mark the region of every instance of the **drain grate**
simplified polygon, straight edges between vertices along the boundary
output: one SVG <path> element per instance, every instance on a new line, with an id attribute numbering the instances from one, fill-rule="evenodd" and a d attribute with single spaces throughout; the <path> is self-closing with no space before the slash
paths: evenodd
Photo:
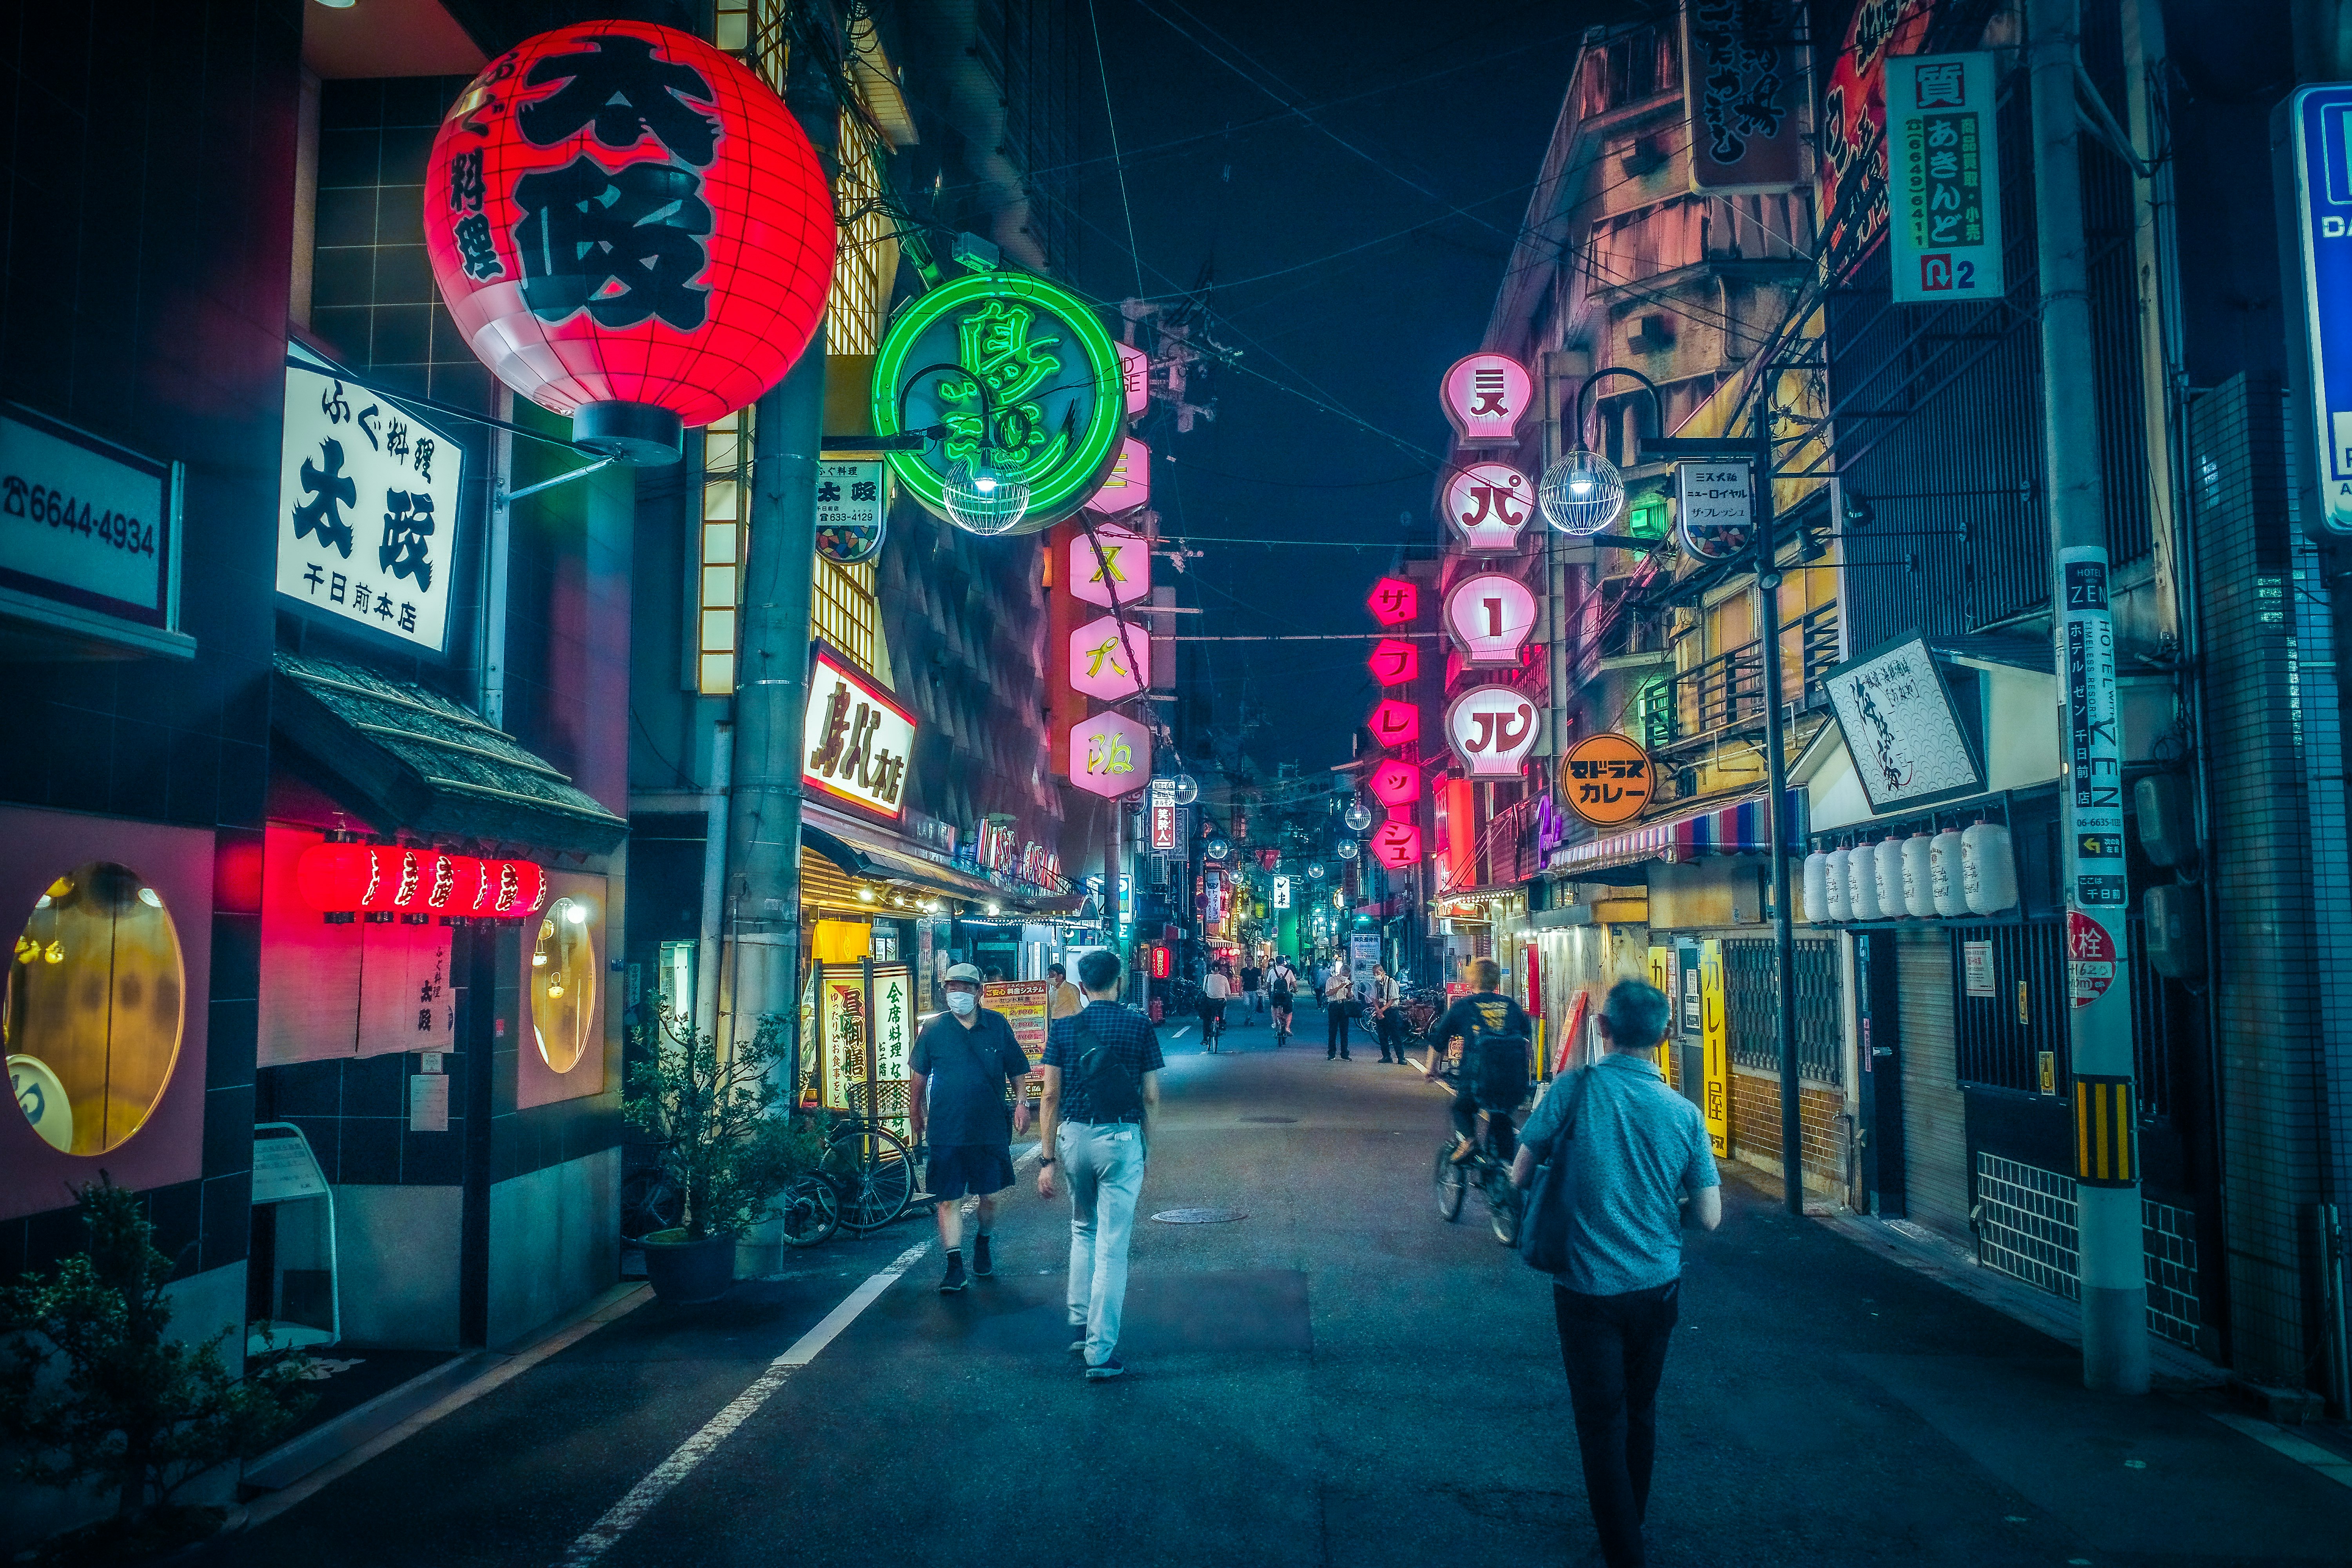
<path id="1" fill-rule="evenodd" d="M 1171 1224 L 1213 1224 L 1238 1221 L 1248 1217 L 1245 1211 L 1216 1208 L 1181 1208 L 1160 1212 L 1150 1216 L 1155 1222 Z"/>
<path id="2" fill-rule="evenodd" d="M 1246 1116 L 1237 1119 L 1240 1122 L 1249 1124 L 1295 1124 L 1298 1119 L 1294 1117 L 1272 1115 L 1261 1115 L 1259 1116 Z"/>

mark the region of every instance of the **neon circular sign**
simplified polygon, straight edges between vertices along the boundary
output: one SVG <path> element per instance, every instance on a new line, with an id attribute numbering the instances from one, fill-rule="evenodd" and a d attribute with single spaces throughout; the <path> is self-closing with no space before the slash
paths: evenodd
<path id="1" fill-rule="evenodd" d="M 946 434 L 916 451 L 890 451 L 887 458 L 899 484 L 930 511 L 948 517 L 945 485 L 956 466 L 1022 481 L 1028 486 L 1027 509 L 1013 533 L 1033 532 L 1076 512 L 1098 489 L 1119 451 L 1125 430 L 1125 384 L 1116 343 L 1084 301 L 1050 280 L 1023 274 L 992 273 L 964 277 L 911 300 L 891 321 L 877 353 L 871 401 L 876 431 L 883 437 L 944 426 Z"/>

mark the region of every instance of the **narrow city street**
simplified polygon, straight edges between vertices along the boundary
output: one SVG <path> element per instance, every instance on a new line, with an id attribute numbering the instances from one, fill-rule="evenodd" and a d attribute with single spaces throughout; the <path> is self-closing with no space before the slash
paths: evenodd
<path id="1" fill-rule="evenodd" d="M 1035 1198 L 1029 1163 L 998 1235 L 996 1277 L 942 1298 L 935 1246 L 614 1537 L 582 1538 L 858 1285 L 930 1237 L 928 1220 L 797 1257 L 792 1278 L 743 1283 L 716 1307 L 640 1306 L 263 1522 L 236 1545 L 249 1564 L 1400 1564 L 1580 1562 L 1592 1543 L 1546 1286 L 1490 1237 L 1475 1195 L 1457 1225 L 1439 1221 L 1427 1179 L 1444 1103 L 1413 1068 L 1324 1058 L 1320 1014 L 1303 1009 L 1301 1037 L 1277 1054 L 1262 1025 L 1235 1026 L 1224 1055 L 1200 1054 L 1197 1027 L 1169 1029 L 1164 1114 L 1139 1213 L 1230 1208 L 1227 1223 L 1138 1225 L 1121 1383 L 1087 1384 L 1066 1350 L 1061 1301 L 1066 1205 Z M 2158 1564 L 2343 1561 L 2352 1493 L 2162 1392 L 2138 1401 L 2086 1394 L 2066 1347 L 1806 1220 L 1735 1175 L 1721 1231 L 1693 1237 L 1680 1330 L 1666 1374 L 1650 1533 L 1654 1563 Z"/>

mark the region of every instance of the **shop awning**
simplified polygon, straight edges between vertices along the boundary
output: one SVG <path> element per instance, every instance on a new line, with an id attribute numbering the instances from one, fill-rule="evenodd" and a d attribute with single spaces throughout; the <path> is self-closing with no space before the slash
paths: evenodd
<path id="1" fill-rule="evenodd" d="M 283 653 L 276 656 L 272 727 L 323 776 L 318 782 L 380 830 L 501 842 L 549 850 L 598 855 L 614 848 L 627 834 L 627 823 L 576 786 L 562 773 L 455 700 L 413 683 L 393 680 L 353 664 Z"/>
<path id="2" fill-rule="evenodd" d="M 1762 853 L 1769 850 L 1770 823 L 1764 792 L 1664 817 L 1553 852 L 1546 868 L 1553 872 L 1585 873 L 1654 860 L 1674 864 L 1711 854 Z"/>
<path id="3" fill-rule="evenodd" d="M 1005 902 L 1009 895 L 984 879 L 938 862 L 887 841 L 879 831 L 860 829 L 827 814 L 821 821 L 812 810 L 803 820 L 803 843 L 850 875 L 894 885 L 919 888 L 968 900 Z"/>

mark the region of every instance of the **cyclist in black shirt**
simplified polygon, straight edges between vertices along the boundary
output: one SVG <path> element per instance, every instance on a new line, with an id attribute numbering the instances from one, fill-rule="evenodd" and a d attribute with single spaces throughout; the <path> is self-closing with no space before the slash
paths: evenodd
<path id="1" fill-rule="evenodd" d="M 1458 1037 L 1464 1043 L 1462 1068 L 1450 1114 L 1459 1141 L 1454 1158 L 1457 1163 L 1468 1160 L 1475 1146 L 1478 1111 L 1487 1111 L 1489 1131 L 1498 1157 L 1509 1158 L 1515 1128 L 1511 1116 L 1525 1096 L 1534 1028 L 1530 1016 L 1516 1000 L 1500 994 L 1501 968 L 1493 959 L 1479 959 L 1470 965 L 1472 993 L 1454 1001 L 1430 1031 L 1431 1056 L 1423 1076 L 1433 1080 L 1444 1068 L 1449 1042 Z"/>

